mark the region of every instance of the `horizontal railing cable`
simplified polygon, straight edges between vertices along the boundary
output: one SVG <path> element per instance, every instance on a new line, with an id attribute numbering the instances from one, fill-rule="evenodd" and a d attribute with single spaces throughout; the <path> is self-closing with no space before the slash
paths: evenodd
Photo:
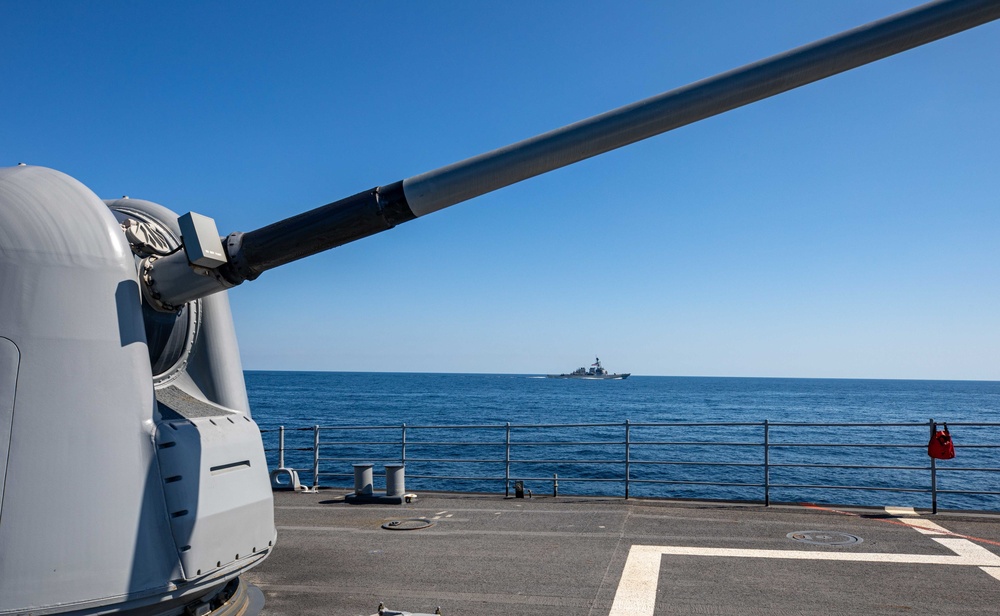
<path id="1" fill-rule="evenodd" d="M 533 484 L 537 494 L 551 486 L 555 495 L 559 484 L 582 486 L 574 493 L 609 496 L 621 489 L 630 498 L 630 484 L 641 497 L 728 500 L 769 503 L 774 495 L 786 502 L 817 500 L 816 491 L 895 492 L 931 496 L 931 509 L 936 511 L 938 496 L 962 498 L 954 508 L 1000 510 L 1000 444 L 982 441 L 994 433 L 977 429 L 1000 427 L 1000 422 L 947 422 L 966 433 L 956 444 L 956 460 L 934 460 L 926 457 L 927 439 L 944 422 L 762 422 L 636 422 L 547 424 L 383 425 L 325 425 L 287 429 L 266 427 L 260 430 L 268 445 L 264 450 L 271 460 L 289 458 L 288 469 L 313 477 L 312 485 L 319 488 L 321 480 L 350 479 L 350 465 L 360 463 L 404 464 L 407 476 L 419 489 L 456 490 L 449 482 L 460 482 L 473 491 L 488 492 L 501 489 L 508 495 L 511 483 Z M 280 432 L 279 447 L 271 447 L 274 432 Z"/>

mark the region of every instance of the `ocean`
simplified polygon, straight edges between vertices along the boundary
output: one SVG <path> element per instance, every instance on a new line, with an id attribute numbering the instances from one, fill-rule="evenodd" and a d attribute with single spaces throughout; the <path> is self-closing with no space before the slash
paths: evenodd
<path id="1" fill-rule="evenodd" d="M 382 464 L 406 459 L 406 488 L 506 493 L 509 481 L 520 480 L 531 493 L 551 494 L 557 482 L 559 495 L 625 495 L 626 462 L 631 497 L 711 499 L 865 505 L 932 506 L 930 460 L 926 452 L 931 420 L 947 422 L 956 446 L 955 459 L 935 461 L 938 508 L 1000 511 L 1000 382 L 635 376 L 618 381 L 548 379 L 530 375 L 246 371 L 246 379 L 253 417 L 262 429 L 271 469 L 277 466 L 277 427 L 286 427 L 286 466 L 299 469 L 304 483 L 312 483 L 314 426 L 321 426 L 321 485 L 352 486 L 352 463 L 373 462 L 378 475 Z M 335 429 L 379 425 L 379 430 Z M 405 451 L 401 446 L 403 424 L 407 425 Z M 899 425 L 832 425 L 828 424 L 903 424 Z M 432 429 L 448 425 L 466 429 Z"/>

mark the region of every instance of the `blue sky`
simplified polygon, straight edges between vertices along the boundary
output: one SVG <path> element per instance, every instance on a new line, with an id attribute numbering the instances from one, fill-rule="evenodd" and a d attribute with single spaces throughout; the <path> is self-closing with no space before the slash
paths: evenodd
<path id="1" fill-rule="evenodd" d="M 245 369 L 544 373 L 568 371 L 599 355 L 609 369 L 633 374 L 958 379 L 1000 379 L 1000 113 L 1000 24 L 995 23 L 510 187 L 271 272 L 230 292 Z M 0 106 L 6 119 L 0 132 L 2 164 L 28 163 L 56 168 L 77 178 L 105 199 L 126 194 L 215 217 L 221 232 L 246 231 L 371 187 L 409 177 L 795 47 L 918 4 L 892 0 L 702 1 L 698 2 L 469 2 L 263 3 L 46 2 L 9 4 L 0 23 Z"/>

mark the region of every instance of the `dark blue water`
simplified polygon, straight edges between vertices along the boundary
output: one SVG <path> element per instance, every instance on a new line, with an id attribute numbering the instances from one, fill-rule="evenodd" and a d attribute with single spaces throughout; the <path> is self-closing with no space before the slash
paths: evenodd
<path id="1" fill-rule="evenodd" d="M 1000 427 L 961 425 L 971 423 L 1000 423 L 1000 382 L 660 377 L 633 377 L 623 381 L 559 380 L 512 375 L 274 372 L 248 372 L 246 376 L 253 416 L 264 431 L 286 425 L 286 465 L 304 470 L 303 479 L 311 484 L 313 431 L 292 428 L 363 426 L 395 426 L 390 430 L 321 431 L 321 484 L 351 486 L 351 462 L 397 462 L 402 458 L 400 425 L 406 424 L 406 483 L 408 488 L 505 492 L 506 423 L 511 423 L 510 478 L 523 480 L 534 493 L 551 493 L 555 474 L 559 475 L 559 494 L 624 494 L 626 438 L 629 442 L 629 495 L 639 497 L 763 500 L 766 479 L 770 501 L 931 507 L 930 461 L 926 454 L 930 419 L 949 423 L 957 448 L 956 459 L 936 462 L 939 508 L 1000 510 L 1000 495 L 961 492 L 1000 492 L 1000 472 L 973 469 L 1000 469 Z M 904 426 L 781 426 L 786 423 L 892 423 Z M 595 427 L 522 428 L 518 425 L 609 424 Z M 771 423 L 767 428 L 769 471 L 764 474 L 764 419 Z M 434 430 L 427 427 L 446 425 L 489 426 L 459 430 Z M 277 448 L 277 432 L 265 431 L 265 447 Z M 749 423 L 745 426 L 685 425 L 686 423 Z M 890 488 L 894 491 L 846 489 L 856 487 Z M 432 478 L 444 475 L 464 477 L 448 481 Z M 858 469 L 853 466 L 886 466 L 890 469 Z M 816 489 L 808 486 L 844 486 L 844 489 Z M 272 468 L 277 462 L 276 452 L 268 451 Z"/>

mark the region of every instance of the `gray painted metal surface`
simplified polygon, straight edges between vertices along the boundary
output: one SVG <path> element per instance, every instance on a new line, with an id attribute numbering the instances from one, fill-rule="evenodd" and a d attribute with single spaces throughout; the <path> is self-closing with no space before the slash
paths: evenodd
<path id="1" fill-rule="evenodd" d="M 0 497 L 4 492 L 4 487 L 7 465 L 13 416 L 14 399 L 19 361 L 19 352 L 14 342 L 6 338 L 0 338 Z M 0 498 L 0 519 L 2 519 L 2 498 Z"/>
<path id="2" fill-rule="evenodd" d="M 158 219 L 176 237 L 176 216 L 160 206 L 127 201 L 115 212 L 83 185 L 58 171 L 20 165 L 0 170 L 0 443 L 6 451 L 0 521 L 0 614 L 91 613 L 110 610 L 155 613 L 220 590 L 224 583 L 264 558 L 274 539 L 271 493 L 258 430 L 250 418 L 227 300 L 218 294 L 161 321 L 148 322 L 150 310 L 143 307 L 136 261 L 119 223 L 128 216 Z M 218 425 L 178 416 L 157 402 L 157 391 L 172 388 L 219 410 Z M 147 342 L 166 326 L 172 333 L 171 356 L 155 370 Z M 166 464 L 169 451 L 182 454 L 176 465 Z"/>
<path id="3" fill-rule="evenodd" d="M 225 254 L 214 219 L 193 212 L 189 212 L 178 218 L 184 249 L 190 264 L 207 268 L 218 267 L 226 263 Z"/>
<path id="4" fill-rule="evenodd" d="M 165 591 L 177 574 L 177 562 L 156 471 L 155 451 L 151 444 L 154 399 L 141 313 L 139 288 L 131 253 L 113 215 L 95 195 L 78 182 L 58 172 L 34 167 L 0 168 L 0 333 L 20 350 L 0 532 L 0 614 L 110 603 Z"/>

